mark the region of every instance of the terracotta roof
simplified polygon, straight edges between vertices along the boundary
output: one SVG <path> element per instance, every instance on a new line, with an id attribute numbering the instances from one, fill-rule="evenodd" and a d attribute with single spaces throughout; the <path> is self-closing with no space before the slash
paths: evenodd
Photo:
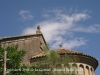
<path id="1" fill-rule="evenodd" d="M 68 54 L 75 55 L 73 54 L 78 55 L 80 55 L 92 58 L 96 60 L 97 62 L 98 60 L 96 58 L 91 56 L 87 54 L 85 54 L 81 52 L 76 51 L 68 49 L 65 49 L 61 47 L 58 49 L 57 48 L 57 52 L 60 54 Z"/>
<path id="2" fill-rule="evenodd" d="M 60 48 L 56 50 L 58 51 L 57 52 L 60 54 L 67 54 L 65 53 L 70 54 L 82 54 L 84 53 L 80 52 L 68 49 Z"/>
<path id="3" fill-rule="evenodd" d="M 84 54 L 81 52 L 79 52 L 72 50 L 60 48 L 56 50 L 59 54 L 66 54 L 64 53 L 71 54 Z M 35 55 L 34 55 L 30 58 L 33 59 L 43 57 L 47 55 L 43 52 L 42 52 L 40 53 L 39 53 Z"/>
<path id="4" fill-rule="evenodd" d="M 42 57 L 46 56 L 44 52 L 40 52 L 42 53 L 39 53 L 31 57 L 31 59 L 39 58 Z"/>
<path id="5" fill-rule="evenodd" d="M 81 52 L 76 51 L 68 49 L 60 48 L 56 50 L 59 54 L 70 54 L 74 55 L 74 54 L 86 56 L 93 58 L 97 60 L 97 59 L 87 54 L 84 54 Z M 47 55 L 43 52 L 42 52 L 40 53 L 39 53 L 35 55 L 34 55 L 30 58 L 33 59 L 46 56 Z"/>
<path id="6" fill-rule="evenodd" d="M 80 55 L 92 58 L 96 60 L 97 62 L 98 60 L 97 59 L 87 54 L 85 54 L 81 52 L 76 51 L 68 49 L 65 49 L 60 47 L 60 48 L 56 50 L 59 54 L 67 54 L 65 53 L 73 55 L 75 54 L 76 55 Z M 43 52 L 40 53 L 33 56 L 32 56 L 31 60 L 32 59 L 43 57 L 47 55 Z"/>

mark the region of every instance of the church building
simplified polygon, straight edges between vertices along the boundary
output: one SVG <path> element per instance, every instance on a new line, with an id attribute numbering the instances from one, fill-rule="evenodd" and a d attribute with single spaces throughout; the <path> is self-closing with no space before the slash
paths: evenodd
<path id="1" fill-rule="evenodd" d="M 36 34 L 24 35 L 16 36 L 12 36 L 8 37 L 0 38 L 0 43 L 3 48 L 7 48 L 5 47 L 9 46 L 13 44 L 14 45 L 18 45 L 19 50 L 24 49 L 22 50 L 26 50 L 27 53 L 26 54 L 23 59 L 22 63 L 20 64 L 30 65 L 39 59 L 40 61 L 40 59 L 45 57 L 46 55 L 44 52 L 44 46 L 45 48 L 47 44 L 45 39 L 41 31 L 40 30 L 40 26 L 37 26 L 37 29 Z M 64 54 L 68 54 L 70 56 L 76 57 L 79 59 L 75 61 L 75 64 L 73 64 L 73 62 L 67 63 L 67 65 L 65 64 L 61 64 L 59 65 L 63 68 L 64 67 L 68 67 L 68 65 L 74 66 L 75 65 L 79 68 L 81 69 L 81 71 L 77 71 L 77 74 L 80 75 L 95 75 L 95 71 L 98 66 L 98 60 L 92 56 L 85 54 L 84 53 L 73 50 L 63 48 L 61 44 L 60 46 L 57 50 L 56 48 L 56 52 L 61 56 L 66 55 Z M 48 47 L 47 49 L 49 50 Z"/>

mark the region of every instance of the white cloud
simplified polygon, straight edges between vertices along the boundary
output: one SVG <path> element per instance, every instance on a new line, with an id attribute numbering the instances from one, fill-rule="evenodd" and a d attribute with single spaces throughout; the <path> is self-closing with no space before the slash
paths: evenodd
<path id="1" fill-rule="evenodd" d="M 100 25 L 96 24 L 94 25 L 92 25 L 88 27 L 78 27 L 73 29 L 73 31 L 80 32 L 93 33 L 95 33 L 100 32 Z"/>
<path id="2" fill-rule="evenodd" d="M 44 36 L 46 40 L 46 41 L 50 43 L 52 48 L 58 48 L 59 45 L 63 43 L 63 47 L 72 49 L 76 47 L 79 47 L 83 45 L 86 45 L 87 40 L 85 40 L 85 39 L 81 37 L 77 38 L 72 38 L 74 30 L 75 31 L 79 32 L 81 31 L 82 33 L 85 28 L 77 26 L 76 23 L 81 21 L 83 20 L 85 20 L 91 17 L 87 14 L 83 12 L 79 13 L 75 13 L 71 15 L 65 14 L 60 11 L 62 10 L 53 10 L 53 11 L 48 14 L 49 13 L 45 13 L 50 16 L 50 13 L 52 13 L 55 15 L 46 20 L 38 23 L 34 26 L 33 27 L 29 27 L 23 30 L 22 34 L 31 34 L 35 33 L 36 29 L 36 26 L 39 25 L 41 26 L 41 31 L 42 31 Z M 97 28 L 95 27 L 99 27 L 100 28 L 99 24 L 98 26 L 91 26 L 86 28 L 85 32 L 91 32 L 92 30 L 94 31 L 98 31 L 96 30 Z M 68 39 L 69 38 L 71 39 Z"/>
<path id="3" fill-rule="evenodd" d="M 45 18 L 49 18 L 51 16 L 47 14 L 46 14 L 41 15 Z"/>
<path id="4" fill-rule="evenodd" d="M 32 20 L 33 19 L 33 15 L 30 14 L 30 11 L 26 10 L 22 10 L 18 13 L 21 15 L 21 18 L 23 21 L 28 20 Z"/>
<path id="5" fill-rule="evenodd" d="M 86 40 L 82 38 L 75 38 L 67 41 L 65 41 L 67 42 L 63 44 L 63 46 L 69 48 L 80 47 L 82 45 L 86 45 L 87 40 Z"/>

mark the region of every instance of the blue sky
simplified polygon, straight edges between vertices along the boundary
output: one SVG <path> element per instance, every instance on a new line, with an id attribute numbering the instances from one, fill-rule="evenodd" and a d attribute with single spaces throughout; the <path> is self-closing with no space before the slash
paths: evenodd
<path id="1" fill-rule="evenodd" d="M 100 0 L 0 0 L 0 37 L 13 36 L 27 34 L 34 34 L 36 30 L 36 26 L 39 25 L 41 26 L 41 30 L 47 42 L 50 44 L 51 48 L 55 49 L 59 47 L 59 44 L 63 44 L 63 47 L 66 48 L 72 49 L 83 52 L 86 54 L 88 54 L 100 60 L 100 20 L 100 11 L 99 7 L 100 3 Z M 99 75 L 99 71 L 100 67 L 98 67 L 96 71 L 96 75 Z"/>

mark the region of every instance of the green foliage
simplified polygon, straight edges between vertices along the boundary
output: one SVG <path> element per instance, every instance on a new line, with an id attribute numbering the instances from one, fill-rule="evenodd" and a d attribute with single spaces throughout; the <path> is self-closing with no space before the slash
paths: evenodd
<path id="1" fill-rule="evenodd" d="M 48 51 L 51 52 L 47 55 L 45 61 L 46 59 L 46 63 L 47 61 L 49 64 L 49 62 L 54 65 L 55 63 L 59 61 L 60 57 L 60 55 L 54 50 Z"/>
<path id="2" fill-rule="evenodd" d="M 18 69 L 21 68 L 20 63 L 22 62 L 23 58 L 24 55 L 26 54 L 26 51 L 25 50 L 18 50 L 18 45 L 11 45 L 11 46 L 9 46 L 7 48 L 2 48 L 0 44 L 0 59 L 3 59 L 3 56 L 4 56 L 4 51 L 7 51 L 7 58 L 9 58 L 11 60 L 7 61 L 7 69 Z M 3 62 L 0 62 L 0 72 L 3 72 Z M 10 75 L 13 75 L 13 72 L 10 73 Z M 17 72 L 14 72 L 15 73 L 17 74 Z M 12 74 L 11 74 L 12 73 Z"/>

